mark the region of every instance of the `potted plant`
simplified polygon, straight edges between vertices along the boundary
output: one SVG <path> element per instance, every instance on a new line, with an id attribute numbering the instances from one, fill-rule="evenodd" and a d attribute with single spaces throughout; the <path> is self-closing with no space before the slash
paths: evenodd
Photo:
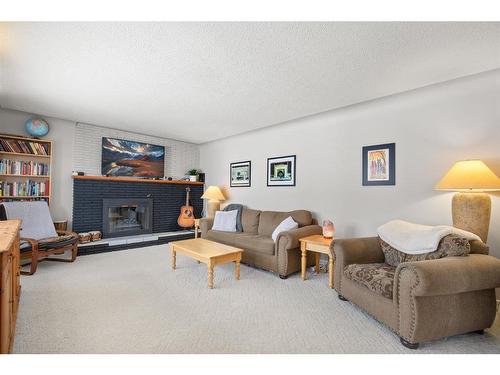
<path id="1" fill-rule="evenodd" d="M 197 181 L 198 174 L 198 170 L 196 169 L 192 169 L 188 171 L 188 173 L 190 181 L 195 182 Z"/>

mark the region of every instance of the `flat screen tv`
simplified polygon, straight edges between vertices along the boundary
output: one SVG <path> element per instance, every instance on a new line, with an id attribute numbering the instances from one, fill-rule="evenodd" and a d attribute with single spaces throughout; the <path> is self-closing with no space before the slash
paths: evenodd
<path id="1" fill-rule="evenodd" d="M 165 150 L 164 146 L 155 145 L 132 141 L 105 137 L 102 137 L 102 175 L 113 176 L 130 176 L 147 178 L 164 177 L 164 164 Z"/>

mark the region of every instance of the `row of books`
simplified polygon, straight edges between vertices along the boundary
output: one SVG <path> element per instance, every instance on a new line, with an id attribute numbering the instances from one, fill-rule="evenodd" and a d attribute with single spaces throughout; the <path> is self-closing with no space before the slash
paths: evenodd
<path id="1" fill-rule="evenodd" d="M 34 161 L 25 161 L 5 159 L 0 159 L 0 174 L 30 175 L 35 176 L 48 176 L 50 171 L 48 164 Z"/>
<path id="2" fill-rule="evenodd" d="M 16 199 L 1 197 L 0 195 L 0 203 L 3 202 L 9 202 L 14 201 L 12 202 L 27 201 L 44 201 L 49 202 L 49 198 L 45 197 L 38 197 L 32 198 L 34 197 L 24 198 L 14 198 Z"/>
<path id="3" fill-rule="evenodd" d="M 7 152 L 21 153 L 37 155 L 50 155 L 49 144 L 45 143 L 32 142 L 25 140 L 0 139 L 0 151 Z"/>
<path id="4" fill-rule="evenodd" d="M 28 180 L 23 182 L 4 182 L 0 181 L 0 197 L 9 197 L 38 196 L 49 196 L 49 186 L 50 186 L 48 181 L 39 182 Z"/>

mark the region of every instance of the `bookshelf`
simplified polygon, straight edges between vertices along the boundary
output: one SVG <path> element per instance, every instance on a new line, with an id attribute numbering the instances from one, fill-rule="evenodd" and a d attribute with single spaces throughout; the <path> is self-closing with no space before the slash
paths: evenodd
<path id="1" fill-rule="evenodd" d="M 52 191 L 51 181 L 53 148 L 52 141 L 32 138 L 14 135 L 0 134 L 0 202 L 5 201 L 34 200 L 45 200 L 49 205 Z"/>

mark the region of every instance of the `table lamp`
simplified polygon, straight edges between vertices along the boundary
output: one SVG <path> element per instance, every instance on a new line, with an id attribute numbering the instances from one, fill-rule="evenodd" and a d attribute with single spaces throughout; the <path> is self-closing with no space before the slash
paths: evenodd
<path id="1" fill-rule="evenodd" d="M 212 219 L 215 215 L 215 212 L 220 209 L 220 202 L 226 199 L 222 193 L 219 187 L 215 186 L 209 186 L 201 197 L 203 199 L 207 199 L 208 201 L 207 217 Z"/>
<path id="2" fill-rule="evenodd" d="M 453 196 L 452 203 L 452 210 L 453 226 L 477 234 L 486 243 L 488 234 L 491 212 L 491 197 L 484 192 L 500 190 L 500 179 L 480 160 L 465 160 L 456 162 L 447 173 L 435 187 L 435 189 L 440 190 L 459 191 Z"/>

